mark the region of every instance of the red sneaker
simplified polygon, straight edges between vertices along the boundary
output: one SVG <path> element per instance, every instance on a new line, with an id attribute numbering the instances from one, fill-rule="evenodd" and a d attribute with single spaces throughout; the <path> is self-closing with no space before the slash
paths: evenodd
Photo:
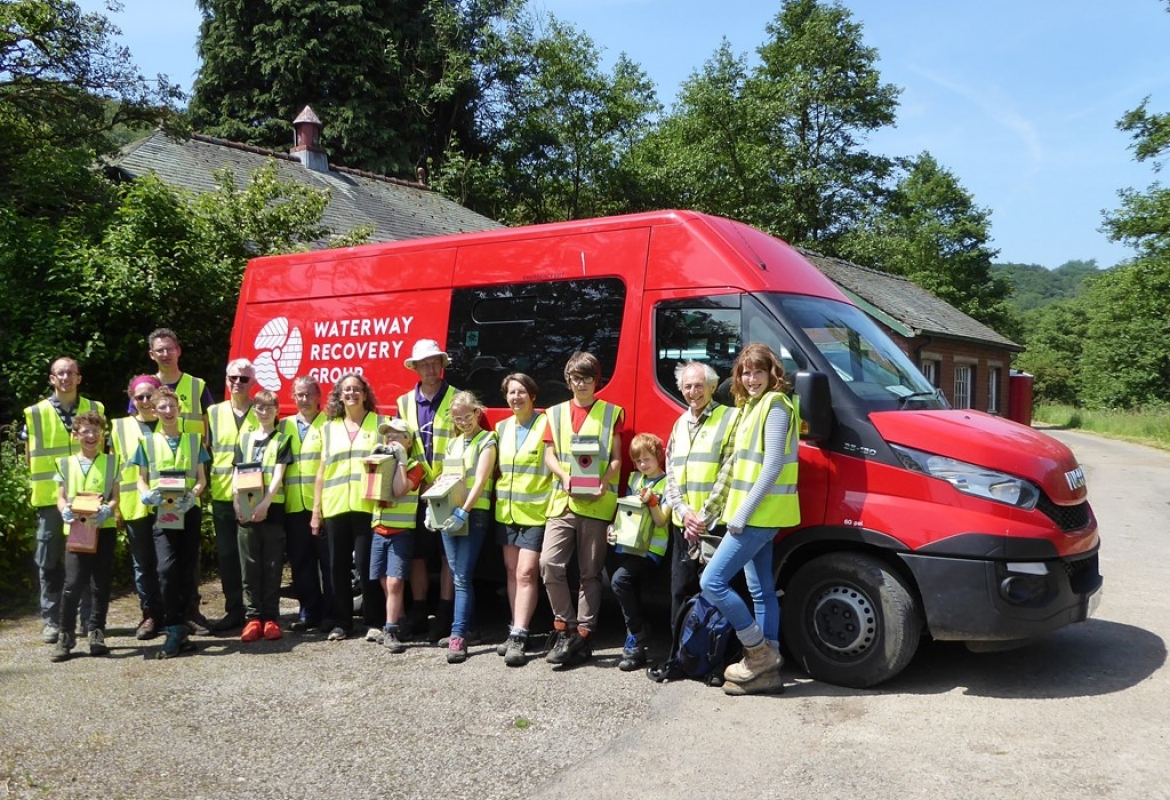
<path id="1" fill-rule="evenodd" d="M 259 619 L 251 619 L 246 622 L 241 635 L 241 641 L 246 642 L 254 642 L 260 639 L 262 634 L 262 625 Z"/>
<path id="2" fill-rule="evenodd" d="M 266 640 L 278 640 L 282 638 L 282 632 L 277 622 L 270 620 L 263 623 L 263 638 Z"/>

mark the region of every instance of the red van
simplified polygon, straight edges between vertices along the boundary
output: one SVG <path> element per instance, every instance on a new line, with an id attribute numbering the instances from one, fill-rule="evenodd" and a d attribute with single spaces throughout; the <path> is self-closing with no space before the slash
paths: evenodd
<path id="1" fill-rule="evenodd" d="M 371 382 L 383 412 L 416 380 L 402 363 L 415 339 L 432 338 L 446 345 L 451 384 L 476 391 L 497 417 L 506 413 L 498 384 L 508 371 L 525 371 L 541 385 L 539 405 L 547 407 L 571 396 L 561 373 L 570 353 L 584 349 L 598 355 L 606 377 L 599 395 L 624 407 L 632 430 L 667 434 L 684 407 L 674 380 L 675 365 L 686 358 L 706 362 L 725 378 L 741 346 L 754 340 L 768 343 L 781 355 L 800 396 L 806 423 L 800 454 L 801 527 L 783 532 L 776 542 L 784 640 L 796 660 L 815 679 L 861 688 L 889 679 L 909 664 L 922 635 L 984 647 L 1022 642 L 1090 616 L 1100 593 L 1097 526 L 1080 467 L 1068 447 L 1027 427 L 979 412 L 953 409 L 888 337 L 809 262 L 782 241 L 737 222 L 687 211 L 666 211 L 255 259 L 246 268 L 230 355 L 254 360 L 260 384 L 279 393 L 284 411 L 292 411 L 291 380 L 309 372 L 327 387 L 346 371 L 361 371 Z"/>

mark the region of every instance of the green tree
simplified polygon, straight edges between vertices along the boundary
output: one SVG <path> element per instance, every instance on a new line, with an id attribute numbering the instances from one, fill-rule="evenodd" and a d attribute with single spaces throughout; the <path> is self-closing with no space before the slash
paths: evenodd
<path id="1" fill-rule="evenodd" d="M 1081 389 L 1083 383 L 1081 357 L 1088 327 L 1088 308 L 1080 298 L 1052 303 L 1032 313 L 1026 323 L 1027 333 L 1027 349 L 1015 359 L 1016 368 L 1034 375 L 1034 396 L 1036 400 L 1078 406 L 1082 404 Z"/>
<path id="2" fill-rule="evenodd" d="M 519 15 L 510 21 L 492 68 L 493 79 L 486 89 L 476 137 L 487 144 L 491 159 L 473 159 L 457 145 L 447 157 L 452 169 L 439 171 L 435 183 L 442 189 L 466 200 L 479 212 L 514 225 L 597 216 L 629 210 L 634 206 L 626 192 L 635 191 L 637 182 L 624 159 L 646 132 L 660 109 L 652 83 L 638 66 L 622 55 L 607 74 L 600 66 L 600 55 L 591 38 L 551 16 L 539 20 L 529 15 Z"/>
<path id="3" fill-rule="evenodd" d="M 197 49 L 203 62 L 194 86 L 191 111 L 193 125 L 205 133 L 279 150 L 291 140 L 291 122 L 307 103 L 312 106 L 325 125 L 325 146 L 337 163 L 391 175 L 411 175 L 428 157 L 438 161 L 453 136 L 474 152 L 479 152 L 474 136 L 474 116 L 480 91 L 476 68 L 479 49 L 490 46 L 493 25 L 517 0 L 240 0 L 196 0 L 203 16 Z"/>
<path id="4" fill-rule="evenodd" d="M 866 265 L 904 276 L 974 318 L 998 330 L 1006 329 L 1009 318 L 1006 300 L 1011 290 L 1007 280 L 992 273 L 991 261 L 997 252 L 989 247 L 990 213 L 978 206 L 952 173 L 939 165 L 928 152 L 904 163 L 905 174 L 885 202 L 875 210 L 872 217 L 842 242 L 842 249 L 846 256 Z"/>

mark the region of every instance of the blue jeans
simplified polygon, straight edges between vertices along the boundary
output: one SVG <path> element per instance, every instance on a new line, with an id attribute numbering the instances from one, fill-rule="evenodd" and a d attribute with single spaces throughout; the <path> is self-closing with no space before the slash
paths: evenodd
<path id="1" fill-rule="evenodd" d="M 480 551 L 489 530 L 491 519 L 490 510 L 474 509 L 469 514 L 466 534 L 453 536 L 446 533 L 442 533 L 442 542 L 453 577 L 455 598 L 451 637 L 462 637 L 475 625 L 475 598 L 473 584 L 473 575 Z"/>
<path id="2" fill-rule="evenodd" d="M 705 597 L 721 611 L 738 633 L 751 628 L 753 622 L 758 624 L 767 640 L 775 641 L 779 639 L 780 612 L 773 576 L 773 550 L 772 541 L 779 529 L 748 526 L 738 535 L 726 534 L 701 575 L 700 586 Z M 731 581 L 742 568 L 754 606 L 754 617 L 743 600 L 730 586 Z"/>

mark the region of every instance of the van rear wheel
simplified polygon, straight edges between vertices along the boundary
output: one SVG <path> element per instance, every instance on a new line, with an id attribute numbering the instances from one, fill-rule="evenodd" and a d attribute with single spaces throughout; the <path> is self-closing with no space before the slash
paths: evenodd
<path id="1" fill-rule="evenodd" d="M 818 557 L 802 567 L 791 579 L 783 597 L 782 623 L 785 642 L 796 661 L 815 679 L 846 687 L 863 688 L 881 683 L 900 673 L 910 662 L 918 646 L 922 629 L 922 617 L 916 597 L 901 576 L 880 560 L 860 553 L 840 553 Z"/>

